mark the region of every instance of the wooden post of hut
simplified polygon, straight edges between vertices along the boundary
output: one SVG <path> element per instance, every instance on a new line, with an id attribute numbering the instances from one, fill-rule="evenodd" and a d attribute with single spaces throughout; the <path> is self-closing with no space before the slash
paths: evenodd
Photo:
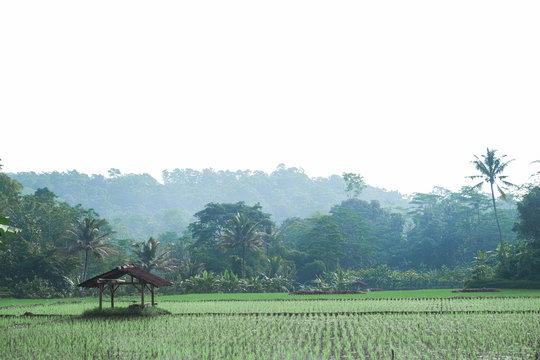
<path id="1" fill-rule="evenodd" d="M 99 309 L 102 310 L 102 301 L 104 288 L 104 284 L 100 283 L 99 286 Z"/>
<path id="2" fill-rule="evenodd" d="M 115 283 L 109 282 L 109 288 L 111 295 L 111 308 L 114 308 L 114 293 L 115 289 L 114 284 Z"/>

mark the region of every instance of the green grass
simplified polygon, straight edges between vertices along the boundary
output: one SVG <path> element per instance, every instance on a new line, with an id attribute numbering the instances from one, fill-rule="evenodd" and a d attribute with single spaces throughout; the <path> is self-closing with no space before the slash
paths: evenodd
<path id="1" fill-rule="evenodd" d="M 228 301 L 207 299 L 199 301 L 192 300 L 188 301 L 176 300 L 160 301 L 158 306 L 174 315 L 207 314 L 317 314 L 327 313 L 332 314 L 338 313 L 365 314 L 405 312 L 488 312 L 513 310 L 530 312 L 540 310 L 540 297 L 486 297 L 444 298 L 364 298 L 350 299 L 338 298 L 314 299 L 246 300 Z M 96 308 L 97 302 L 84 302 L 68 304 L 64 303 L 54 303 L 47 305 L 36 306 L 30 305 L 4 308 L 0 309 L 0 315 L 20 316 L 26 313 L 31 313 L 37 315 L 71 316 L 90 315 L 131 315 L 136 314 L 138 310 L 128 309 L 133 301 L 115 301 L 115 308 L 111 309 L 108 302 L 103 304 L 103 309 L 100 313 Z"/>
<path id="2" fill-rule="evenodd" d="M 4 307 L 0 307 L 0 354 L 9 354 L 9 359 L 72 359 L 76 358 L 109 359 L 238 359 L 389 359 L 394 352 L 396 359 L 535 359 L 540 357 L 540 290 L 505 290 L 495 293 L 453 293 L 449 290 L 416 290 L 412 291 L 390 291 L 351 295 L 300 296 L 285 294 L 217 294 L 156 296 L 160 308 L 128 309 L 129 304 L 139 300 L 137 296 L 115 298 L 115 308 L 111 309 L 105 300 L 103 310 L 96 309 L 97 297 L 80 299 L 26 300 L 3 299 Z M 40 316 L 26 316 L 27 311 Z M 169 316 L 154 316 L 168 312 Z"/>
<path id="3" fill-rule="evenodd" d="M 353 299 L 376 298 L 440 298 L 463 297 L 478 297 L 493 296 L 497 297 L 510 296 L 529 296 L 540 297 L 540 289 L 501 289 L 500 292 L 490 293 L 452 293 L 452 289 L 429 289 L 427 290 L 409 290 L 368 292 L 363 294 L 317 295 L 291 295 L 287 293 L 268 293 L 198 294 L 168 295 L 161 295 L 157 294 L 156 298 L 158 302 L 179 301 L 198 301 L 255 300 L 297 300 L 320 299 Z M 80 303 L 88 305 L 97 304 L 97 295 L 88 297 L 80 298 L 48 299 L 24 299 L 0 298 L 0 314 L 2 313 L 2 309 L 7 307 L 38 306 L 57 304 L 75 304 Z M 131 303 L 140 301 L 140 296 L 138 294 L 131 296 L 125 296 L 115 297 L 116 302 L 120 302 Z M 108 293 L 104 292 L 104 303 L 108 303 Z"/>
<path id="4" fill-rule="evenodd" d="M 58 303 L 79 303 L 83 302 L 92 301 L 92 298 L 67 298 L 45 299 L 26 299 L 4 298 L 0 298 L 0 308 L 10 306 L 19 306 L 42 305 L 48 305 Z"/>
<path id="5" fill-rule="evenodd" d="M 0 318 L 0 327 L 3 335 L 0 339 L 0 354 L 9 354 L 10 359 L 256 359 L 391 359 L 394 352 L 396 359 L 536 359 L 540 353 L 540 317 L 527 314 L 474 314 L 414 315 L 328 316 L 324 315 L 308 316 L 299 314 L 289 317 L 229 316 L 205 316 L 185 317 L 163 316 L 146 318 L 130 317 L 116 321 L 100 318 L 78 319 L 62 317 Z"/>
<path id="6" fill-rule="evenodd" d="M 463 297 L 475 297 L 494 296 L 498 297 L 505 296 L 536 296 L 540 297 L 540 289 L 502 289 L 498 292 L 490 293 L 486 292 L 472 293 L 453 293 L 451 289 L 429 289 L 427 290 L 409 290 L 381 291 L 367 292 L 363 294 L 309 295 L 291 295 L 287 293 L 246 293 L 224 294 L 192 294 L 159 296 L 159 301 L 203 301 L 226 300 L 292 300 L 315 299 L 352 299 L 375 298 L 440 298 Z"/>

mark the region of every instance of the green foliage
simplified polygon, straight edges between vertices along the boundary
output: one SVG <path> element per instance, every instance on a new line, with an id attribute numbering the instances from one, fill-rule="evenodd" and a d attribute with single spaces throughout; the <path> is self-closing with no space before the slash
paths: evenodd
<path id="1" fill-rule="evenodd" d="M 284 291 L 295 286 L 348 289 L 356 279 L 366 281 L 370 287 L 396 288 L 446 287 L 460 284 L 465 278 L 488 279 L 493 276 L 513 279 L 532 278 L 538 273 L 538 257 L 533 248 L 536 243 L 534 227 L 536 213 L 534 190 L 522 200 L 523 217 L 515 228 L 521 240 L 516 242 L 512 227 L 517 219 L 513 203 L 496 203 L 492 208 L 489 197 L 470 187 L 455 193 L 437 187 L 431 194 L 416 194 L 410 203 L 410 212 L 388 210 L 377 201 L 370 202 L 354 197 L 331 207 L 328 214 L 319 213 L 303 218 L 286 218 L 278 229 L 260 203 L 250 206 L 243 202 L 211 202 L 195 213 L 191 224 L 187 225 L 187 211 L 174 209 L 170 198 L 163 193 L 163 188 L 213 186 L 219 188 L 230 180 L 247 179 L 266 195 L 275 195 L 273 184 L 296 192 L 295 202 L 314 203 L 300 188 L 309 188 L 311 180 L 299 169 L 290 170 L 281 165 L 271 176 L 261 173 L 239 174 L 210 171 L 189 171 L 169 177 L 165 185 L 155 183 L 145 176 L 125 175 L 113 170 L 108 178 L 83 175 L 76 173 L 50 175 L 51 184 L 57 184 L 68 178 L 79 179 L 69 185 L 78 188 L 77 181 L 87 184 L 97 199 L 113 188 L 115 203 L 122 203 L 121 209 L 131 208 L 131 223 L 127 227 L 124 219 L 99 220 L 96 211 L 69 206 L 47 188 L 39 188 L 33 195 L 21 196 L 21 185 L 0 173 L 0 188 L 7 190 L 0 194 L 0 204 L 7 204 L 3 213 L 20 232 L 13 235 L 11 245 L 0 250 L 0 293 L 14 295 L 10 285 L 27 284 L 28 296 L 53 294 L 70 295 L 77 275 L 98 274 L 134 258 L 142 268 L 161 271 L 161 276 L 178 282 L 177 287 L 184 292 L 209 292 Z M 151 215 L 138 212 L 158 198 L 169 203 Z M 153 235 L 160 226 L 168 230 L 137 242 L 131 234 L 146 231 Z M 343 174 L 354 192 L 354 182 L 364 182 L 358 174 Z M 487 256 L 497 245 L 497 223 L 507 242 Z M 121 195 L 126 188 L 133 192 L 128 200 Z M 98 261 L 87 261 L 93 252 Z M 371 190 L 368 186 L 360 195 L 364 196 Z M 216 197 L 222 193 L 212 190 Z M 492 216 L 498 207 L 497 217 Z"/>
<path id="2" fill-rule="evenodd" d="M 514 229 L 519 235 L 523 239 L 527 240 L 531 246 L 536 251 L 540 251 L 540 186 L 536 186 L 529 190 L 529 191 L 517 205 L 517 209 L 519 214 L 519 222 L 515 225 Z"/>
<path id="3" fill-rule="evenodd" d="M 246 251 L 251 249 L 256 251 L 259 250 L 261 245 L 263 244 L 264 234 L 258 231 L 260 223 L 258 222 L 254 223 L 249 221 L 247 217 L 240 213 L 237 213 L 233 220 L 229 222 L 229 225 L 223 231 L 223 233 L 220 238 L 222 242 L 220 246 L 224 249 L 232 249 L 241 248 L 241 269 L 242 279 L 245 279 L 245 265 Z"/>
<path id="4" fill-rule="evenodd" d="M 538 261 L 536 254 L 529 244 L 523 241 L 519 241 L 514 244 L 504 243 L 504 252 L 499 244 L 496 250 L 496 255 L 498 263 L 495 270 L 494 278 L 501 279 L 519 279 L 540 280 L 540 273 L 534 270 L 537 267 Z"/>
<path id="5" fill-rule="evenodd" d="M 73 253 L 83 252 L 84 256 L 84 265 L 81 279 L 81 283 L 87 279 L 89 258 L 92 256 L 101 259 L 118 251 L 111 247 L 109 243 L 111 236 L 116 233 L 110 227 L 106 219 L 96 219 L 93 214 L 88 214 L 75 220 L 66 231 L 65 238 L 70 244 L 69 251 Z"/>
<path id="6" fill-rule="evenodd" d="M 217 274 L 205 271 L 200 275 L 196 275 L 181 281 L 179 285 L 180 289 L 184 294 L 202 293 L 249 293 L 272 292 L 286 292 L 294 289 L 289 279 L 287 279 L 279 275 L 271 278 L 265 275 L 251 277 L 246 279 L 241 279 L 231 271 L 225 270 L 223 273 Z"/>
<path id="7" fill-rule="evenodd" d="M 489 251 L 483 251 L 477 250 L 477 257 L 474 257 L 472 273 L 472 280 L 485 280 L 493 277 L 494 273 L 494 263 L 495 257 L 491 255 Z"/>
<path id="8" fill-rule="evenodd" d="M 264 274 L 270 278 L 278 277 L 293 278 L 295 271 L 295 265 L 293 261 L 284 259 L 281 255 L 276 255 L 268 258 L 268 267 Z M 280 253 L 285 256 L 288 252 L 285 249 Z"/>
<path id="9" fill-rule="evenodd" d="M 36 276 L 31 280 L 27 280 L 18 284 L 13 290 L 13 296 L 17 298 L 43 299 L 64 297 L 68 293 L 73 290 L 74 284 L 66 279 L 66 281 L 68 286 L 65 292 L 59 292 L 54 285 L 50 281 L 46 279 L 40 278 Z"/>
<path id="10" fill-rule="evenodd" d="M 540 187 L 536 186 L 529 190 L 529 191 L 518 204 L 517 208 L 519 215 L 519 222 L 515 224 L 514 231 L 516 231 L 519 237 L 525 241 L 515 255 L 517 266 L 520 270 L 517 275 L 522 278 L 535 279 L 540 279 L 540 191 Z"/>
<path id="11" fill-rule="evenodd" d="M 375 268 L 365 269 L 359 270 L 354 272 L 355 276 L 367 284 L 368 288 L 397 289 L 430 289 L 453 288 L 461 288 L 465 280 L 471 277 L 470 269 L 458 267 L 451 269 L 444 266 L 439 269 L 424 271 L 409 270 L 401 271 L 392 269 L 386 265 L 381 265 Z"/>
<path id="12" fill-rule="evenodd" d="M 276 275 L 272 277 L 268 277 L 263 274 L 261 280 L 262 286 L 261 291 L 270 293 L 279 292 L 289 292 L 294 290 L 294 287 L 292 283 L 290 278 L 286 277 L 287 276 Z"/>
<path id="13" fill-rule="evenodd" d="M 356 269 L 365 268 L 384 263 L 394 266 L 398 266 L 400 260 L 396 253 L 403 242 L 403 235 L 405 220 L 401 214 L 392 212 L 387 209 L 383 209 L 378 201 L 369 202 L 356 199 L 350 199 L 333 207 L 330 211 L 333 221 L 337 224 L 345 242 L 341 250 L 340 265 L 347 269 Z"/>
<path id="14" fill-rule="evenodd" d="M 469 263 L 473 257 L 477 255 L 477 251 L 485 251 L 494 249 L 497 245 L 498 232 L 493 213 L 490 209 L 488 198 L 470 188 L 464 188 L 459 192 L 455 193 L 439 188 L 429 194 L 416 194 L 411 203 L 413 207 L 409 214 L 413 222 L 407 234 L 406 242 L 403 250 L 406 262 L 406 267 L 418 269 L 426 268 L 431 269 L 439 268 L 443 265 L 452 267 Z M 501 230 L 508 240 L 515 242 L 515 234 L 511 231 L 515 216 L 513 211 L 502 209 L 499 215 Z"/>
<path id="15" fill-rule="evenodd" d="M 247 268 L 249 276 L 252 268 L 248 266 L 258 253 L 254 252 L 248 253 L 247 249 L 253 245 L 260 244 L 260 232 L 272 233 L 273 224 L 269 214 L 262 212 L 260 204 L 249 206 L 241 202 L 233 204 L 223 204 L 211 203 L 206 205 L 204 209 L 194 215 L 196 220 L 188 226 L 194 241 L 190 248 L 191 258 L 194 262 L 204 264 L 206 269 L 218 273 L 232 267 L 236 255 L 241 259 L 240 272 L 245 272 Z M 229 250 L 224 253 L 222 245 Z M 237 218 L 237 214 L 242 214 L 241 219 Z M 246 238 L 242 236 L 248 234 L 250 238 Z"/>
<path id="16" fill-rule="evenodd" d="M 526 280 L 519 280 L 497 279 L 490 279 L 488 280 L 467 280 L 464 284 L 464 288 L 481 288 L 514 289 L 540 289 L 540 281 Z"/>
<path id="17" fill-rule="evenodd" d="M 349 202 L 334 206 L 331 210 L 332 218 L 337 225 L 344 239 L 344 243 L 340 259 L 340 263 L 344 268 L 349 269 L 368 267 L 375 263 L 377 253 L 376 248 L 380 239 L 377 235 L 381 235 L 374 228 L 369 225 L 375 225 L 369 221 L 362 212 L 350 206 L 353 203 Z"/>
<path id="18" fill-rule="evenodd" d="M 7 202 L 4 210 L 10 217 L 10 221 L 20 230 L 10 237 L 10 245 L 0 249 L 0 294 L 22 297 L 62 297 L 71 294 L 76 276 L 77 258 L 68 252 L 68 244 L 63 238 L 64 233 L 72 221 L 84 212 L 78 207 L 71 207 L 67 203 L 58 201 L 55 195 L 47 189 L 38 189 L 34 195 L 21 196 L 20 192 L 22 187 L 0 173 L 0 186 L 13 192 L 0 193 L 0 202 Z"/>
<path id="19" fill-rule="evenodd" d="M 486 155 L 482 155 L 482 159 L 475 155 L 476 160 L 471 162 L 480 174 L 481 175 L 474 175 L 469 177 L 472 179 L 480 179 L 484 180 L 473 187 L 476 188 L 480 188 L 483 181 L 489 184 L 492 197 L 492 202 L 499 235 L 499 243 L 501 248 L 504 252 L 503 238 L 496 205 L 494 189 L 494 186 L 496 186 L 501 198 L 506 201 L 507 199 L 506 193 L 503 191 L 504 187 L 513 187 L 514 185 L 506 180 L 507 176 L 502 174 L 506 168 L 513 160 L 504 162 L 505 155 L 499 157 L 495 154 L 497 150 L 491 150 L 487 148 Z M 499 185 L 500 181 L 503 185 Z M 505 256 L 503 253 L 503 259 Z"/>
<path id="20" fill-rule="evenodd" d="M 3 173 L 0 173 L 0 211 L 3 211 L 0 215 L 0 247 L 7 245 L 7 237 L 13 235 L 20 230 L 10 225 L 9 216 L 10 211 L 17 206 L 20 201 L 20 194 L 22 187 L 19 183 L 13 180 Z"/>
<path id="21" fill-rule="evenodd" d="M 6 174 L 0 173 L 0 209 L 2 209 L 4 217 L 10 215 L 4 211 L 11 208 L 20 201 L 21 193 L 23 187 L 20 183 L 12 179 L 8 176 Z"/>
<path id="22" fill-rule="evenodd" d="M 135 264 L 142 269 L 149 272 L 153 270 L 164 271 L 169 271 L 175 267 L 169 264 L 174 260 L 169 256 L 171 251 L 166 251 L 159 253 L 158 248 L 161 243 L 157 241 L 152 237 L 150 237 L 147 242 L 133 243 L 132 246 L 134 250 L 134 254 L 136 257 Z"/>
<path id="23" fill-rule="evenodd" d="M 345 242 L 336 223 L 333 221 L 331 216 L 325 215 L 321 215 L 308 218 L 304 224 L 303 232 L 300 237 L 297 244 L 298 250 L 305 252 L 311 261 L 321 261 L 324 265 L 326 270 L 332 271 L 336 269 L 340 258 L 343 254 L 342 249 Z"/>
<path id="24" fill-rule="evenodd" d="M 492 276 L 483 278 L 473 277 L 473 280 L 483 280 L 488 281 L 502 279 L 520 279 L 536 281 L 540 281 L 540 231 L 538 231 L 540 204 L 540 187 L 532 187 L 517 205 L 517 209 L 519 214 L 519 222 L 515 223 L 513 230 L 517 233 L 519 240 L 513 244 L 506 242 L 498 245 L 495 252 L 497 264 Z"/>
<path id="25" fill-rule="evenodd" d="M 298 273 L 297 280 L 301 283 L 305 283 L 316 279 L 317 277 L 322 275 L 326 271 L 326 267 L 325 263 L 320 260 L 314 260 L 314 261 L 307 263 L 301 267 Z"/>
<path id="26" fill-rule="evenodd" d="M 121 171 L 118 169 L 114 168 L 110 168 L 108 171 L 108 176 L 111 177 L 116 177 L 121 176 Z"/>
<path id="27" fill-rule="evenodd" d="M 18 180 L 27 188 L 35 189 L 47 187 L 71 205 L 81 204 L 86 208 L 93 208 L 103 217 L 108 219 L 118 232 L 122 226 L 130 231 L 122 236 L 140 241 L 156 234 L 171 231 L 181 233 L 186 229 L 192 215 L 209 203 L 235 203 L 239 201 L 249 204 L 260 203 L 278 223 L 289 217 L 295 216 L 308 217 L 316 211 L 326 211 L 347 197 L 343 177 L 336 175 L 326 178 L 310 178 L 300 169 L 280 166 L 270 174 L 258 171 L 226 171 L 179 169 L 163 172 L 163 183 L 158 182 L 148 174 L 122 174 L 117 168 L 109 172 L 109 177 L 82 174 L 76 171 L 64 172 L 36 173 L 32 172 L 11 174 L 12 178 Z M 383 206 L 406 207 L 407 201 L 401 194 L 367 186 L 358 197 L 362 199 L 377 199 Z"/>
<path id="28" fill-rule="evenodd" d="M 216 292 L 214 285 L 215 276 L 214 273 L 204 270 L 201 275 L 197 275 L 181 281 L 180 286 L 182 293 L 209 293 Z"/>
<path id="29" fill-rule="evenodd" d="M 9 218 L 0 215 L 0 247 L 5 246 L 8 244 L 6 237 L 14 235 L 20 231 L 20 229 L 10 226 Z"/>
<path id="30" fill-rule="evenodd" d="M 234 221 L 239 213 L 248 221 L 257 223 L 259 228 L 270 230 L 274 224 L 270 219 L 270 214 L 263 213 L 260 203 L 250 207 L 243 202 L 238 202 L 233 204 L 229 203 L 210 203 L 206 205 L 204 209 L 194 214 L 196 221 L 189 224 L 189 229 L 192 235 L 195 240 L 196 246 L 214 246 L 219 244 L 224 231 Z"/>
<path id="31" fill-rule="evenodd" d="M 240 281 L 238 276 L 231 272 L 230 274 L 228 270 L 226 270 L 221 277 L 216 278 L 215 283 L 213 284 L 216 289 L 217 287 L 218 292 L 231 293 L 236 292 L 240 292 Z"/>
<path id="32" fill-rule="evenodd" d="M 298 271 L 298 281 L 302 282 L 313 280 L 316 274 L 313 262 L 319 259 L 324 265 L 324 270 L 317 269 L 318 272 L 336 270 L 338 263 L 344 270 L 365 268 L 384 263 L 395 265 L 399 263 L 400 257 L 397 253 L 403 241 L 403 230 L 405 221 L 402 215 L 381 208 L 379 203 L 375 201 L 369 202 L 357 199 L 350 199 L 332 208 L 329 215 L 318 215 L 305 219 L 293 218 L 284 222 L 281 228 L 281 235 L 285 246 L 295 249 L 282 256 L 295 262 L 295 266 Z M 308 268 L 302 269 L 309 264 Z"/>
<path id="33" fill-rule="evenodd" d="M 506 200 L 506 195 L 501 185 L 497 184 L 497 181 L 502 182 L 504 186 L 511 187 L 516 186 L 506 180 L 507 176 L 502 174 L 506 168 L 514 159 L 504 162 L 505 154 L 498 158 L 496 154 L 497 150 L 490 150 L 488 147 L 485 155 L 481 155 L 482 159 L 475 155 L 475 160 L 471 162 L 480 174 L 478 175 L 468 176 L 472 179 L 482 179 L 482 181 L 473 187 L 478 188 L 482 185 L 483 182 L 489 183 L 493 195 L 493 186 L 496 186 L 500 196 L 504 200 Z"/>
<path id="34" fill-rule="evenodd" d="M 351 197 L 357 198 L 360 194 L 362 190 L 366 187 L 363 177 L 359 174 L 349 173 L 343 173 L 342 176 L 344 181 L 346 185 L 346 191 L 349 195 Z"/>
<path id="35" fill-rule="evenodd" d="M 357 272 L 351 270 L 343 271 L 340 266 L 336 271 L 322 274 L 318 276 L 315 280 L 311 282 L 314 285 L 304 285 L 299 289 L 307 291 L 311 290 L 330 291 L 357 291 L 365 289 L 365 285 L 359 277 Z"/>

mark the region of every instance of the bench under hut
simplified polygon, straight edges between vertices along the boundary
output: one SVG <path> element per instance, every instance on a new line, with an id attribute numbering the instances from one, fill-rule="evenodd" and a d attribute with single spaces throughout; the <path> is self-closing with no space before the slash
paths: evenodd
<path id="1" fill-rule="evenodd" d="M 105 289 L 109 289 L 111 296 L 111 307 L 114 308 L 114 292 L 122 285 L 131 285 L 138 289 L 141 295 L 141 306 L 145 307 L 145 290 L 148 289 L 151 294 L 151 305 L 155 307 L 155 288 L 172 285 L 173 283 L 148 272 L 132 264 L 119 266 L 105 273 L 98 275 L 79 284 L 78 286 L 86 288 L 97 288 L 99 292 L 99 308 L 102 309 L 103 297 L 103 293 Z M 125 276 L 128 279 L 120 279 Z"/>

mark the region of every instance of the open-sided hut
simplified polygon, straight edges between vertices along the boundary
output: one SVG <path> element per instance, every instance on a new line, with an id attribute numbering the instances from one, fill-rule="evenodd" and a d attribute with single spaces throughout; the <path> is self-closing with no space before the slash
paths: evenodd
<path id="1" fill-rule="evenodd" d="M 141 297 L 141 306 L 145 305 L 144 295 L 145 289 L 150 290 L 151 296 L 151 305 L 155 306 L 155 288 L 172 285 L 173 283 L 139 268 L 131 263 L 127 265 L 119 266 L 105 273 L 98 275 L 79 284 L 78 286 L 88 288 L 98 288 L 99 292 L 99 308 L 102 309 L 102 304 L 103 292 L 107 287 L 110 291 L 111 295 L 111 307 L 114 307 L 114 294 L 120 285 L 132 285 L 140 291 Z M 127 275 L 129 279 L 119 279 Z"/>

